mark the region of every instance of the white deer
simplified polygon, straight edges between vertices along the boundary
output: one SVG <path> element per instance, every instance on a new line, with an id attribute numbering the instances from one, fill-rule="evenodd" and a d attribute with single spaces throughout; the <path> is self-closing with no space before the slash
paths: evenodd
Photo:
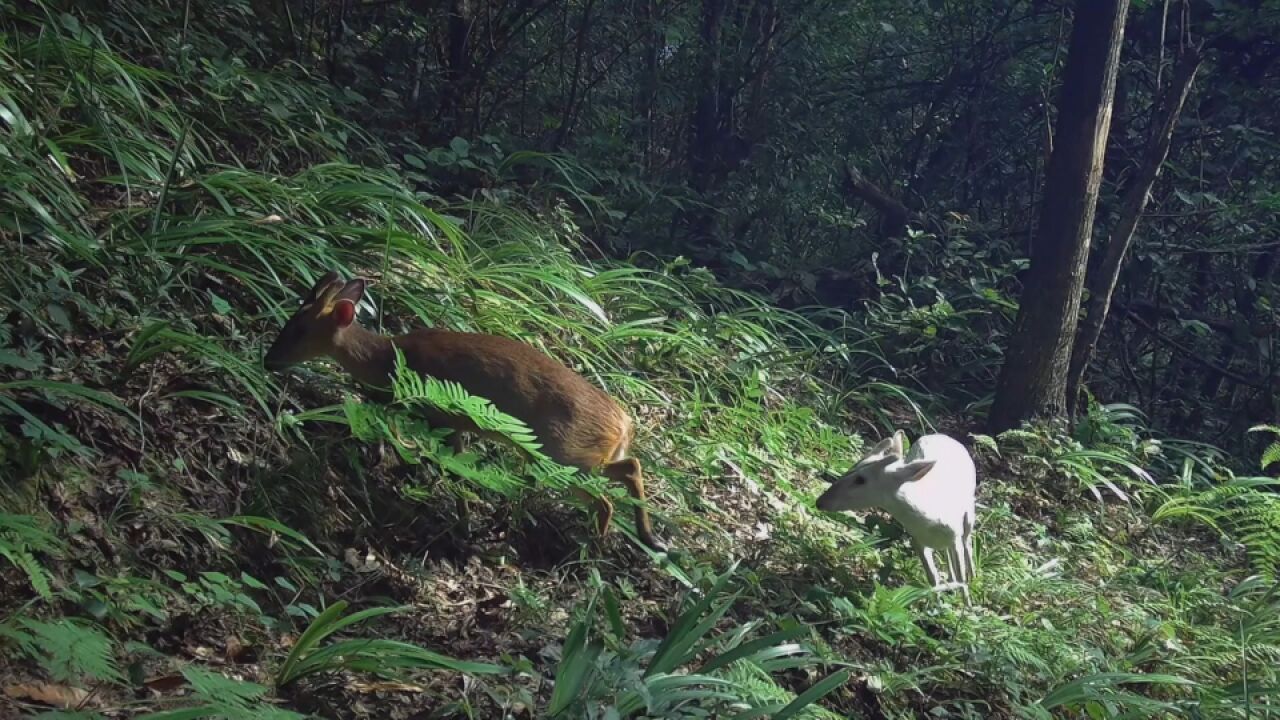
<path id="1" fill-rule="evenodd" d="M 817 508 L 824 511 L 862 510 L 877 507 L 884 509 L 908 531 L 931 584 L 936 591 L 962 589 L 967 603 L 969 599 L 968 583 L 973 578 L 972 535 L 976 518 L 976 468 L 966 448 L 953 438 L 940 434 L 921 436 L 904 458 L 905 433 L 898 429 L 892 436 L 881 441 L 850 470 L 838 478 L 827 477 L 832 484 L 817 500 Z M 941 584 L 933 554 L 935 550 L 946 552 L 952 582 Z"/>

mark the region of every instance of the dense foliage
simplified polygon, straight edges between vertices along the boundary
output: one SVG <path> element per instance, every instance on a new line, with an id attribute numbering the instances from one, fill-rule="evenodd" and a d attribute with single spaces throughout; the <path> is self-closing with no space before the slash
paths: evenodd
<path id="1" fill-rule="evenodd" d="M 808 0 L 637 1 L 610 8 L 595 2 L 479 2 L 282 4 L 250 26 L 262 65 L 302 64 L 322 74 L 362 107 L 361 122 L 384 129 L 419 182 L 454 193 L 488 186 L 482 172 L 512 150 L 567 151 L 584 172 L 556 182 L 572 197 L 608 196 L 610 209 L 588 213 L 592 236 L 615 253 L 680 253 L 789 307 L 818 303 L 860 311 L 906 298 L 923 307 L 982 308 L 1014 299 L 1035 232 L 1070 19 L 1069 5 L 1041 2 L 893 2 L 854 8 Z M 1238 449 L 1246 444 L 1248 427 L 1276 419 L 1276 290 L 1275 191 L 1277 34 L 1280 11 L 1270 2 L 1135 2 L 1127 25 L 1095 237 L 1101 246 L 1122 215 L 1121 199 L 1138 170 L 1181 48 L 1204 47 L 1205 65 L 1175 128 L 1169 157 L 1125 267 L 1090 385 L 1103 397 L 1126 397 L 1164 427 Z M 982 313 L 963 322 L 975 338 L 938 337 L 949 350 L 959 344 L 974 362 L 923 365 L 903 361 L 900 368 L 929 387 L 989 392 L 998 366 L 985 343 L 1002 346 L 1007 324 Z M 412 152 L 413 141 L 440 149 Z"/>
<path id="2" fill-rule="evenodd" d="M 1266 471 L 1280 461 L 1275 402 L 1274 106 L 1275 3 L 1139 3 L 1132 9 L 1097 234 L 1102 235 L 1145 132 L 1167 47 L 1195 36 L 1211 51 L 1124 276 L 1090 384 L 1096 396 L 1071 429 L 1031 426 L 992 437 L 980 433 L 1029 247 L 1068 9 L 1044 2 L 817 3 L 803 0 L 417 2 L 0 3 L 0 712 L 62 718 L 523 717 L 1274 717 L 1280 661 L 1280 496 Z M 418 404 L 448 405 L 536 451 L 523 425 L 455 386 L 402 374 L 392 404 L 367 405 L 330 363 L 272 376 L 261 367 L 261 351 L 307 287 L 330 267 L 375 278 L 364 322 L 390 331 L 425 324 L 518 337 L 569 363 L 632 410 L 666 554 L 644 550 L 626 526 L 599 542 L 568 489 L 615 490 L 545 462 L 520 468 L 512 452 L 487 445 L 457 456 L 411 412 Z M 971 445 L 980 465 L 978 569 L 973 605 L 921 589 L 923 572 L 894 524 L 813 510 L 820 471 L 847 467 L 867 444 L 896 427 L 949 432 Z"/>

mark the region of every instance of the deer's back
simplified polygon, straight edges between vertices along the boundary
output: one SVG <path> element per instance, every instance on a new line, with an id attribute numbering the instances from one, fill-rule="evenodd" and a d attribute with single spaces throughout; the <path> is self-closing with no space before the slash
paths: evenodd
<path id="1" fill-rule="evenodd" d="M 421 329 L 396 338 L 394 342 L 403 352 L 410 368 L 422 375 L 455 382 L 472 394 L 488 398 L 498 409 L 523 421 L 533 430 L 547 455 L 563 464 L 590 469 L 612 460 L 617 452 L 625 449 L 631 438 L 632 425 L 628 416 L 612 398 L 568 367 L 525 343 L 499 336 L 432 329 Z"/>

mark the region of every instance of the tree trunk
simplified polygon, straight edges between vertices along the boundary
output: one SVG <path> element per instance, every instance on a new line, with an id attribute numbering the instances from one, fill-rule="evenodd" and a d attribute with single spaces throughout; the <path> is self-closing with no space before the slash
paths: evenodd
<path id="1" fill-rule="evenodd" d="M 327 78 L 331 84 L 335 83 L 338 69 L 338 50 L 343 38 L 347 6 L 347 0 L 341 0 L 330 5 L 330 23 L 328 31 L 326 66 Z M 336 19 L 334 15 L 334 8 L 336 4 Z"/>
<path id="2" fill-rule="evenodd" d="M 560 151 L 567 140 L 574 124 L 580 90 L 583 83 L 583 64 L 588 61 L 587 57 L 593 11 L 595 0 L 586 0 L 582 12 L 582 18 L 576 36 L 574 59 L 572 71 L 569 77 L 569 93 L 563 107 L 559 124 L 551 144 L 551 149 L 556 152 Z"/>
<path id="3" fill-rule="evenodd" d="M 722 89 L 721 25 L 724 12 L 723 0 L 703 0 L 700 32 L 703 54 L 700 72 L 700 86 L 692 120 L 688 156 L 692 188 L 699 193 L 705 193 L 711 189 L 715 158 L 718 153 L 722 130 L 722 120 L 726 111 Z"/>
<path id="4" fill-rule="evenodd" d="M 658 120 L 657 107 L 660 76 L 658 59 L 664 40 L 658 24 L 659 13 L 657 6 L 658 0 L 643 0 L 642 5 L 644 14 L 643 21 L 646 42 L 644 52 L 644 70 L 642 75 L 637 112 L 643 118 L 642 165 L 645 173 L 653 172 L 655 164 L 655 144 L 658 134 Z"/>
<path id="5" fill-rule="evenodd" d="M 700 31 L 703 57 L 701 61 L 699 89 L 691 120 L 687 155 L 690 188 L 704 201 L 718 185 L 720 171 L 718 165 L 728 128 L 731 106 L 723 76 L 722 37 L 722 25 L 725 15 L 725 0 L 703 0 Z M 678 220 L 696 243 L 707 246 L 712 244 L 716 235 L 716 214 L 711 208 L 698 205 L 680 213 Z"/>
<path id="6" fill-rule="evenodd" d="M 448 134 L 459 135 L 468 135 L 463 126 L 466 108 L 468 74 L 470 69 L 472 10 L 468 0 L 450 0 L 447 7 L 446 34 L 445 81 L 443 90 L 438 97 L 437 115 L 448 127 Z M 433 123 L 423 123 L 420 139 L 425 145 L 431 142 L 428 138 Z M 439 135 L 439 127 L 434 130 Z"/>
<path id="7" fill-rule="evenodd" d="M 1181 59 L 1160 103 L 1163 114 L 1153 128 L 1142 163 L 1125 194 L 1113 233 L 1105 247 L 1101 263 L 1088 279 L 1089 299 L 1086 316 L 1081 327 L 1072 352 L 1066 394 L 1069 416 L 1075 417 L 1084 374 L 1093 358 L 1097 342 L 1108 314 L 1123 262 L 1149 198 L 1150 192 L 1168 154 L 1174 130 L 1201 62 L 1198 50 L 1190 50 Z"/>
<path id="8" fill-rule="evenodd" d="M 1055 418 L 1065 415 L 1067 377 L 1103 163 L 1128 0 L 1081 0 L 1077 5 L 1060 97 L 1054 149 L 1048 167 L 1036 243 L 1015 324 L 988 423 L 996 433 L 1035 417 Z"/>

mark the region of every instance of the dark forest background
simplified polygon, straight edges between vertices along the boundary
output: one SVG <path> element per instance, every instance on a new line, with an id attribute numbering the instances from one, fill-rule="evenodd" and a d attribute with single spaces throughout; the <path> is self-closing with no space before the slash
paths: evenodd
<path id="1" fill-rule="evenodd" d="M 342 89 L 363 124 L 404 148 L 406 170 L 423 170 L 436 193 L 476 193 L 486 188 L 485 169 L 519 150 L 567 155 L 578 201 L 608 196 L 610 210 L 591 215 L 591 237 L 610 255 L 687 256 L 732 284 L 764 293 L 783 306 L 821 305 L 855 310 L 900 301 L 945 314 L 976 296 L 996 306 L 1017 299 L 1026 258 L 1033 256 L 1071 17 L 1070 6 L 1045 2 L 919 2 L 861 3 L 706 0 L 702 2 L 567 3 L 547 2 L 289 3 L 277 4 L 253 31 L 264 67 L 297 62 Z M 1140 176 L 1182 57 L 1204 55 L 1114 291 L 1114 307 L 1087 384 L 1101 399 L 1130 402 L 1170 432 L 1235 444 L 1250 425 L 1275 419 L 1276 194 L 1270 174 L 1276 147 L 1277 10 L 1268 3 L 1135 2 L 1125 27 L 1089 269 L 1096 271 L 1110 235 L 1124 218 L 1123 198 Z M 979 399 L 993 388 L 1006 325 L 996 311 L 988 318 L 969 316 L 935 339 L 939 356 L 912 371 L 923 388 L 954 387 Z"/>

